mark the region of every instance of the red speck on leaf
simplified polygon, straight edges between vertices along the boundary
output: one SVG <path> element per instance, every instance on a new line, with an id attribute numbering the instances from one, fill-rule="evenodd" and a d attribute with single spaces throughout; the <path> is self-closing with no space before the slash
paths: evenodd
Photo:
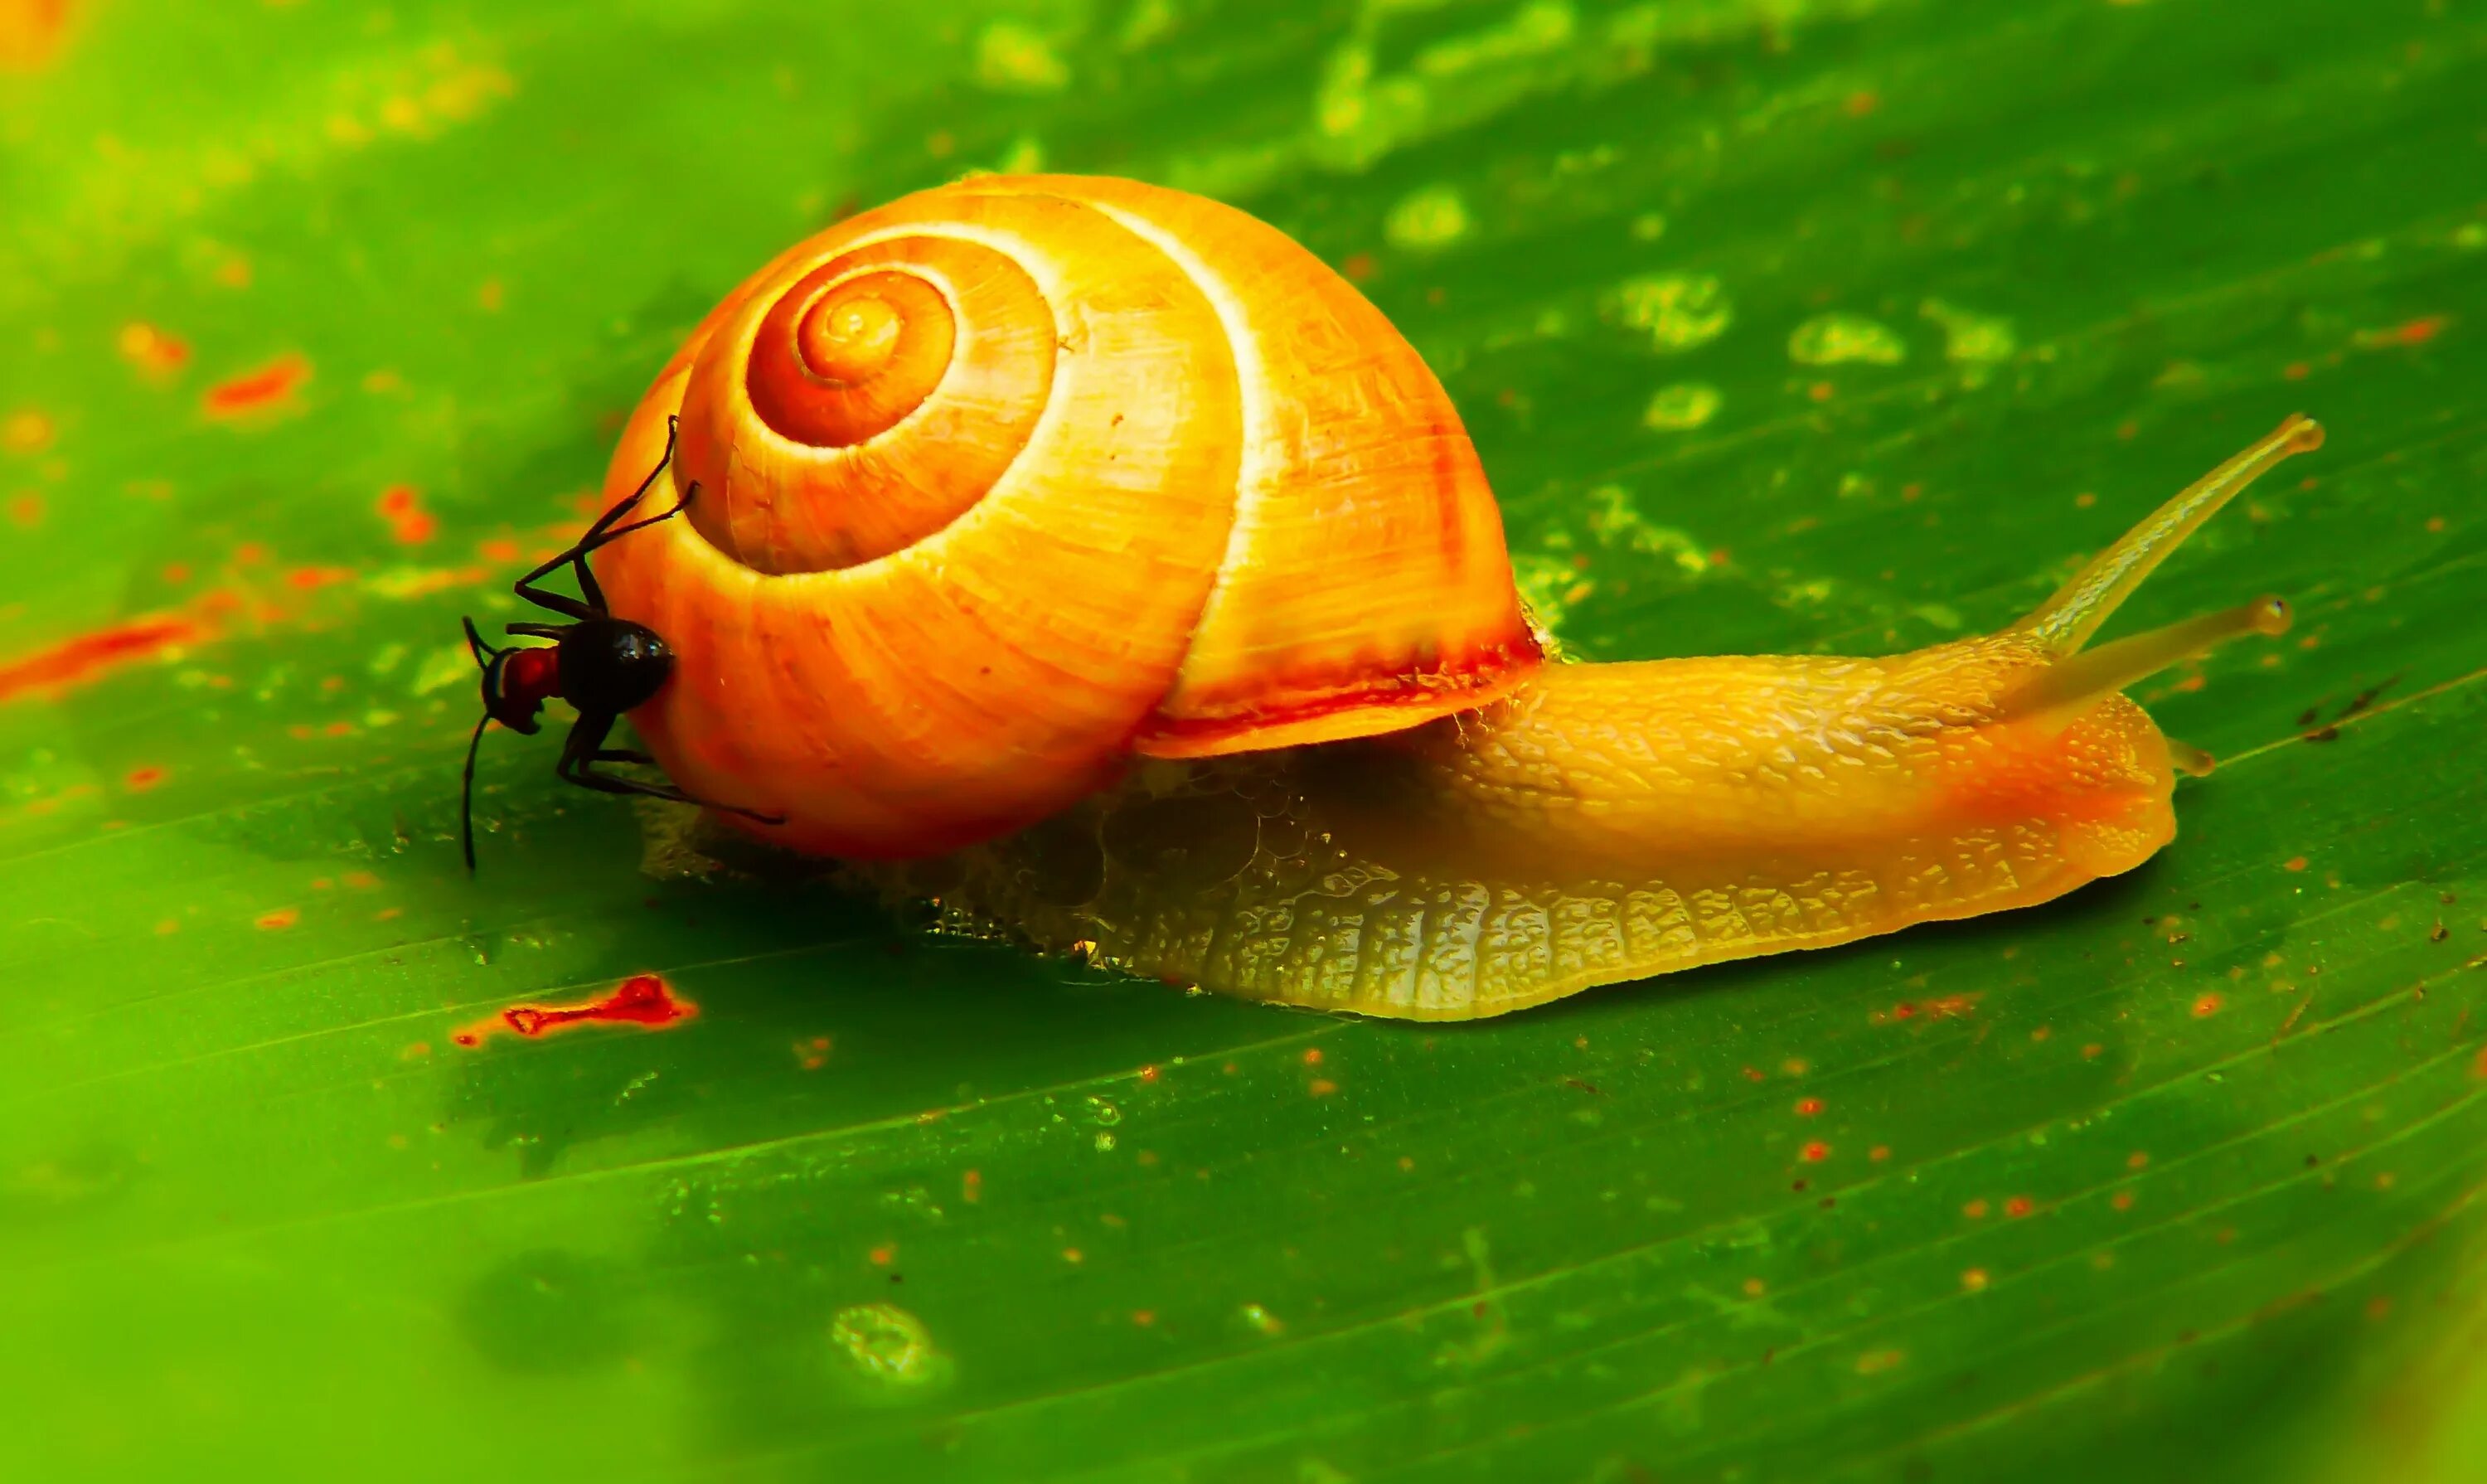
<path id="1" fill-rule="evenodd" d="M 1903 1001 L 1895 1003 L 1889 1010 L 1873 1012 L 1869 1017 L 1870 1023 L 1879 1024 L 1921 1019 L 1938 1020 L 1966 1017 L 1973 1012 L 1981 996 L 1973 994 L 1943 996 L 1922 1001 Z"/>
<path id="2" fill-rule="evenodd" d="M 2436 338 L 2449 322 L 2449 317 L 2438 314 L 2419 317 L 2382 330 L 2361 333 L 2359 338 L 2361 344 L 2371 347 L 2415 347 L 2424 345 Z"/>
<path id="3" fill-rule="evenodd" d="M 134 769 L 125 776 L 125 786 L 132 792 L 144 792 L 156 786 L 165 777 L 165 769 L 151 766 Z"/>
<path id="4" fill-rule="evenodd" d="M 512 1006 L 493 1018 L 455 1032 L 451 1039 L 461 1047 L 475 1047 L 486 1037 L 503 1029 L 530 1038 L 566 1026 L 590 1022 L 626 1022 L 656 1028 L 693 1017 L 697 1008 L 692 1002 L 676 998 L 663 979 L 656 975 L 636 975 L 624 981 L 612 994 L 601 999 L 578 1006 Z"/>
<path id="5" fill-rule="evenodd" d="M 216 383 L 206 391 L 202 404 L 208 415 L 214 418 L 237 417 L 277 406 L 291 400 L 293 394 L 310 379 L 313 370 L 307 357 L 292 352 L 264 367 Z"/>
<path id="6" fill-rule="evenodd" d="M 185 342 L 154 325 L 143 322 L 130 322 L 118 335 L 118 346 L 124 356 L 142 372 L 152 377 L 164 378 L 179 372 L 190 358 L 190 348 Z"/>
<path id="7" fill-rule="evenodd" d="M 70 639 L 14 662 L 0 663 L 0 703 L 29 692 L 54 691 L 94 678 L 112 668 L 153 656 L 165 649 L 205 637 L 205 630 L 193 621 L 172 615 L 131 621 Z"/>
<path id="8" fill-rule="evenodd" d="M 290 928 L 299 921 L 299 909 L 288 907 L 267 911 L 256 919 L 255 925 L 262 930 L 276 931 Z"/>
<path id="9" fill-rule="evenodd" d="M 47 66 L 56 54 L 68 27 L 73 0 L 12 0 L 0 6 L 0 72 L 34 72 Z"/>
<path id="10" fill-rule="evenodd" d="M 393 538 L 401 544 L 417 545 L 430 541 L 437 528 L 434 518 L 423 509 L 418 491 L 410 486 L 401 484 L 389 487 L 381 492 L 376 507 L 379 515 L 390 523 Z"/>
<path id="11" fill-rule="evenodd" d="M 1800 1151 L 1800 1158 L 1807 1162 L 1819 1162 L 1829 1158 L 1831 1152 L 1830 1146 L 1827 1143 L 1817 1140 L 1806 1143 Z"/>

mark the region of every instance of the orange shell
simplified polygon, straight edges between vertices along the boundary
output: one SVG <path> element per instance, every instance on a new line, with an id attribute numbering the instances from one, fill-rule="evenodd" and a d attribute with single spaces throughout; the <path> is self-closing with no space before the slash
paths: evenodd
<path id="1" fill-rule="evenodd" d="M 1274 228 L 1215 202 L 1122 180 L 987 176 L 905 198 L 797 244 L 741 286 L 695 330 L 630 418 L 606 479 L 607 503 L 627 497 L 663 455 L 667 416 L 680 413 L 680 446 L 648 496 L 651 515 L 697 482 L 689 512 L 599 551 L 596 568 L 615 614 L 651 626 L 678 654 L 675 679 L 631 720 L 670 774 L 694 795 L 787 815 L 765 838 L 811 853 L 887 858 L 937 853 L 1045 818 L 1111 778 L 1132 755 L 1194 757 L 1380 734 L 1486 704 L 1523 681 L 1541 658 L 1515 594 L 1496 506 L 1450 400 L 1407 342 L 1346 282 Z"/>

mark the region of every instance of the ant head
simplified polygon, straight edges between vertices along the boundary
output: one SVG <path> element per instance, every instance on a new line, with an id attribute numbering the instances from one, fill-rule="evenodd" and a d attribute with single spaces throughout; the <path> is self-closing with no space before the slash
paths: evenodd
<path id="1" fill-rule="evenodd" d="M 540 731 L 540 714 L 545 701 L 560 693 L 559 648 L 494 648 L 483 639 L 471 618 L 461 620 L 470 649 L 482 671 L 481 686 L 484 713 L 472 734 L 465 761 L 461 805 L 461 845 L 469 873 L 475 868 L 472 833 L 472 800 L 474 769 L 482 736 L 493 720 L 526 736 Z"/>
<path id="2" fill-rule="evenodd" d="M 482 671 L 481 691 L 486 718 L 523 735 L 533 735 L 540 730 L 540 714 L 545 702 L 562 693 L 557 648 L 496 648 L 484 641 L 471 619 L 462 620 L 470 648 Z"/>

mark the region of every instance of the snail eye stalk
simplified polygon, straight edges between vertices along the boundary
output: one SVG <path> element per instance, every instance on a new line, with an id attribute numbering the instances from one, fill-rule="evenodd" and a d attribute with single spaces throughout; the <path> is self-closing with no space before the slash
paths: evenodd
<path id="1" fill-rule="evenodd" d="M 607 748 L 603 742 L 623 714 L 652 698 L 671 673 L 673 656 L 660 637 L 644 626 L 613 617 L 587 559 L 592 552 L 626 536 L 683 514 L 700 490 L 693 482 L 671 508 L 653 516 L 630 518 L 675 454 L 679 419 L 669 417 L 665 453 L 632 493 L 602 514 L 579 540 L 514 583 L 517 596 L 568 621 L 556 624 L 529 623 L 506 625 L 508 634 L 552 640 L 550 647 L 493 646 L 485 640 L 471 618 L 461 619 L 470 650 L 482 671 L 483 714 L 470 737 L 462 775 L 461 841 L 467 872 L 476 871 L 472 825 L 473 777 L 482 736 L 494 721 L 522 734 L 536 733 L 543 705 L 554 698 L 569 701 L 577 713 L 555 771 L 563 779 L 597 792 L 643 796 L 728 810 L 764 823 L 782 823 L 782 817 L 693 798 L 677 787 L 598 772 L 598 764 L 654 765 L 654 758 L 633 749 Z M 574 599 L 538 585 L 568 565 L 582 595 Z"/>

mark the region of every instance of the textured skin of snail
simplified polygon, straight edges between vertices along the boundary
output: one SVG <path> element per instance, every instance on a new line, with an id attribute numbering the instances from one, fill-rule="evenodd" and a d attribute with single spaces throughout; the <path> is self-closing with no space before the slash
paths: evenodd
<path id="1" fill-rule="evenodd" d="M 1724 657 L 1598 664 L 1545 662 L 1521 614 L 1490 493 L 1442 390 L 1376 311 L 1283 236 L 1221 206 L 1124 181 L 991 177 L 904 199 L 791 250 L 722 304 L 660 376 L 616 452 L 607 495 L 621 499 L 663 454 L 666 416 L 682 417 L 681 450 L 652 498 L 701 483 L 688 514 L 598 553 L 613 611 L 657 629 L 678 652 L 675 681 L 630 719 L 669 772 L 694 794 L 792 816 L 776 828 L 709 818 L 779 850 L 839 857 L 853 882 L 937 903 L 956 921 L 1157 978 L 1251 997 L 1395 1018 L 1456 1020 L 1502 1014 L 1602 984 L 2039 903 L 2142 862 L 2174 836 L 2173 779 L 2210 760 L 2165 738 L 2121 687 L 2227 637 L 2286 627 L 2275 599 L 2090 648 L 2090 636 L 2151 569 L 2250 480 L 2322 433 L 2295 417 L 2163 507 L 2009 629 L 1892 658 Z M 980 321 L 988 289 L 1019 319 Z"/>

